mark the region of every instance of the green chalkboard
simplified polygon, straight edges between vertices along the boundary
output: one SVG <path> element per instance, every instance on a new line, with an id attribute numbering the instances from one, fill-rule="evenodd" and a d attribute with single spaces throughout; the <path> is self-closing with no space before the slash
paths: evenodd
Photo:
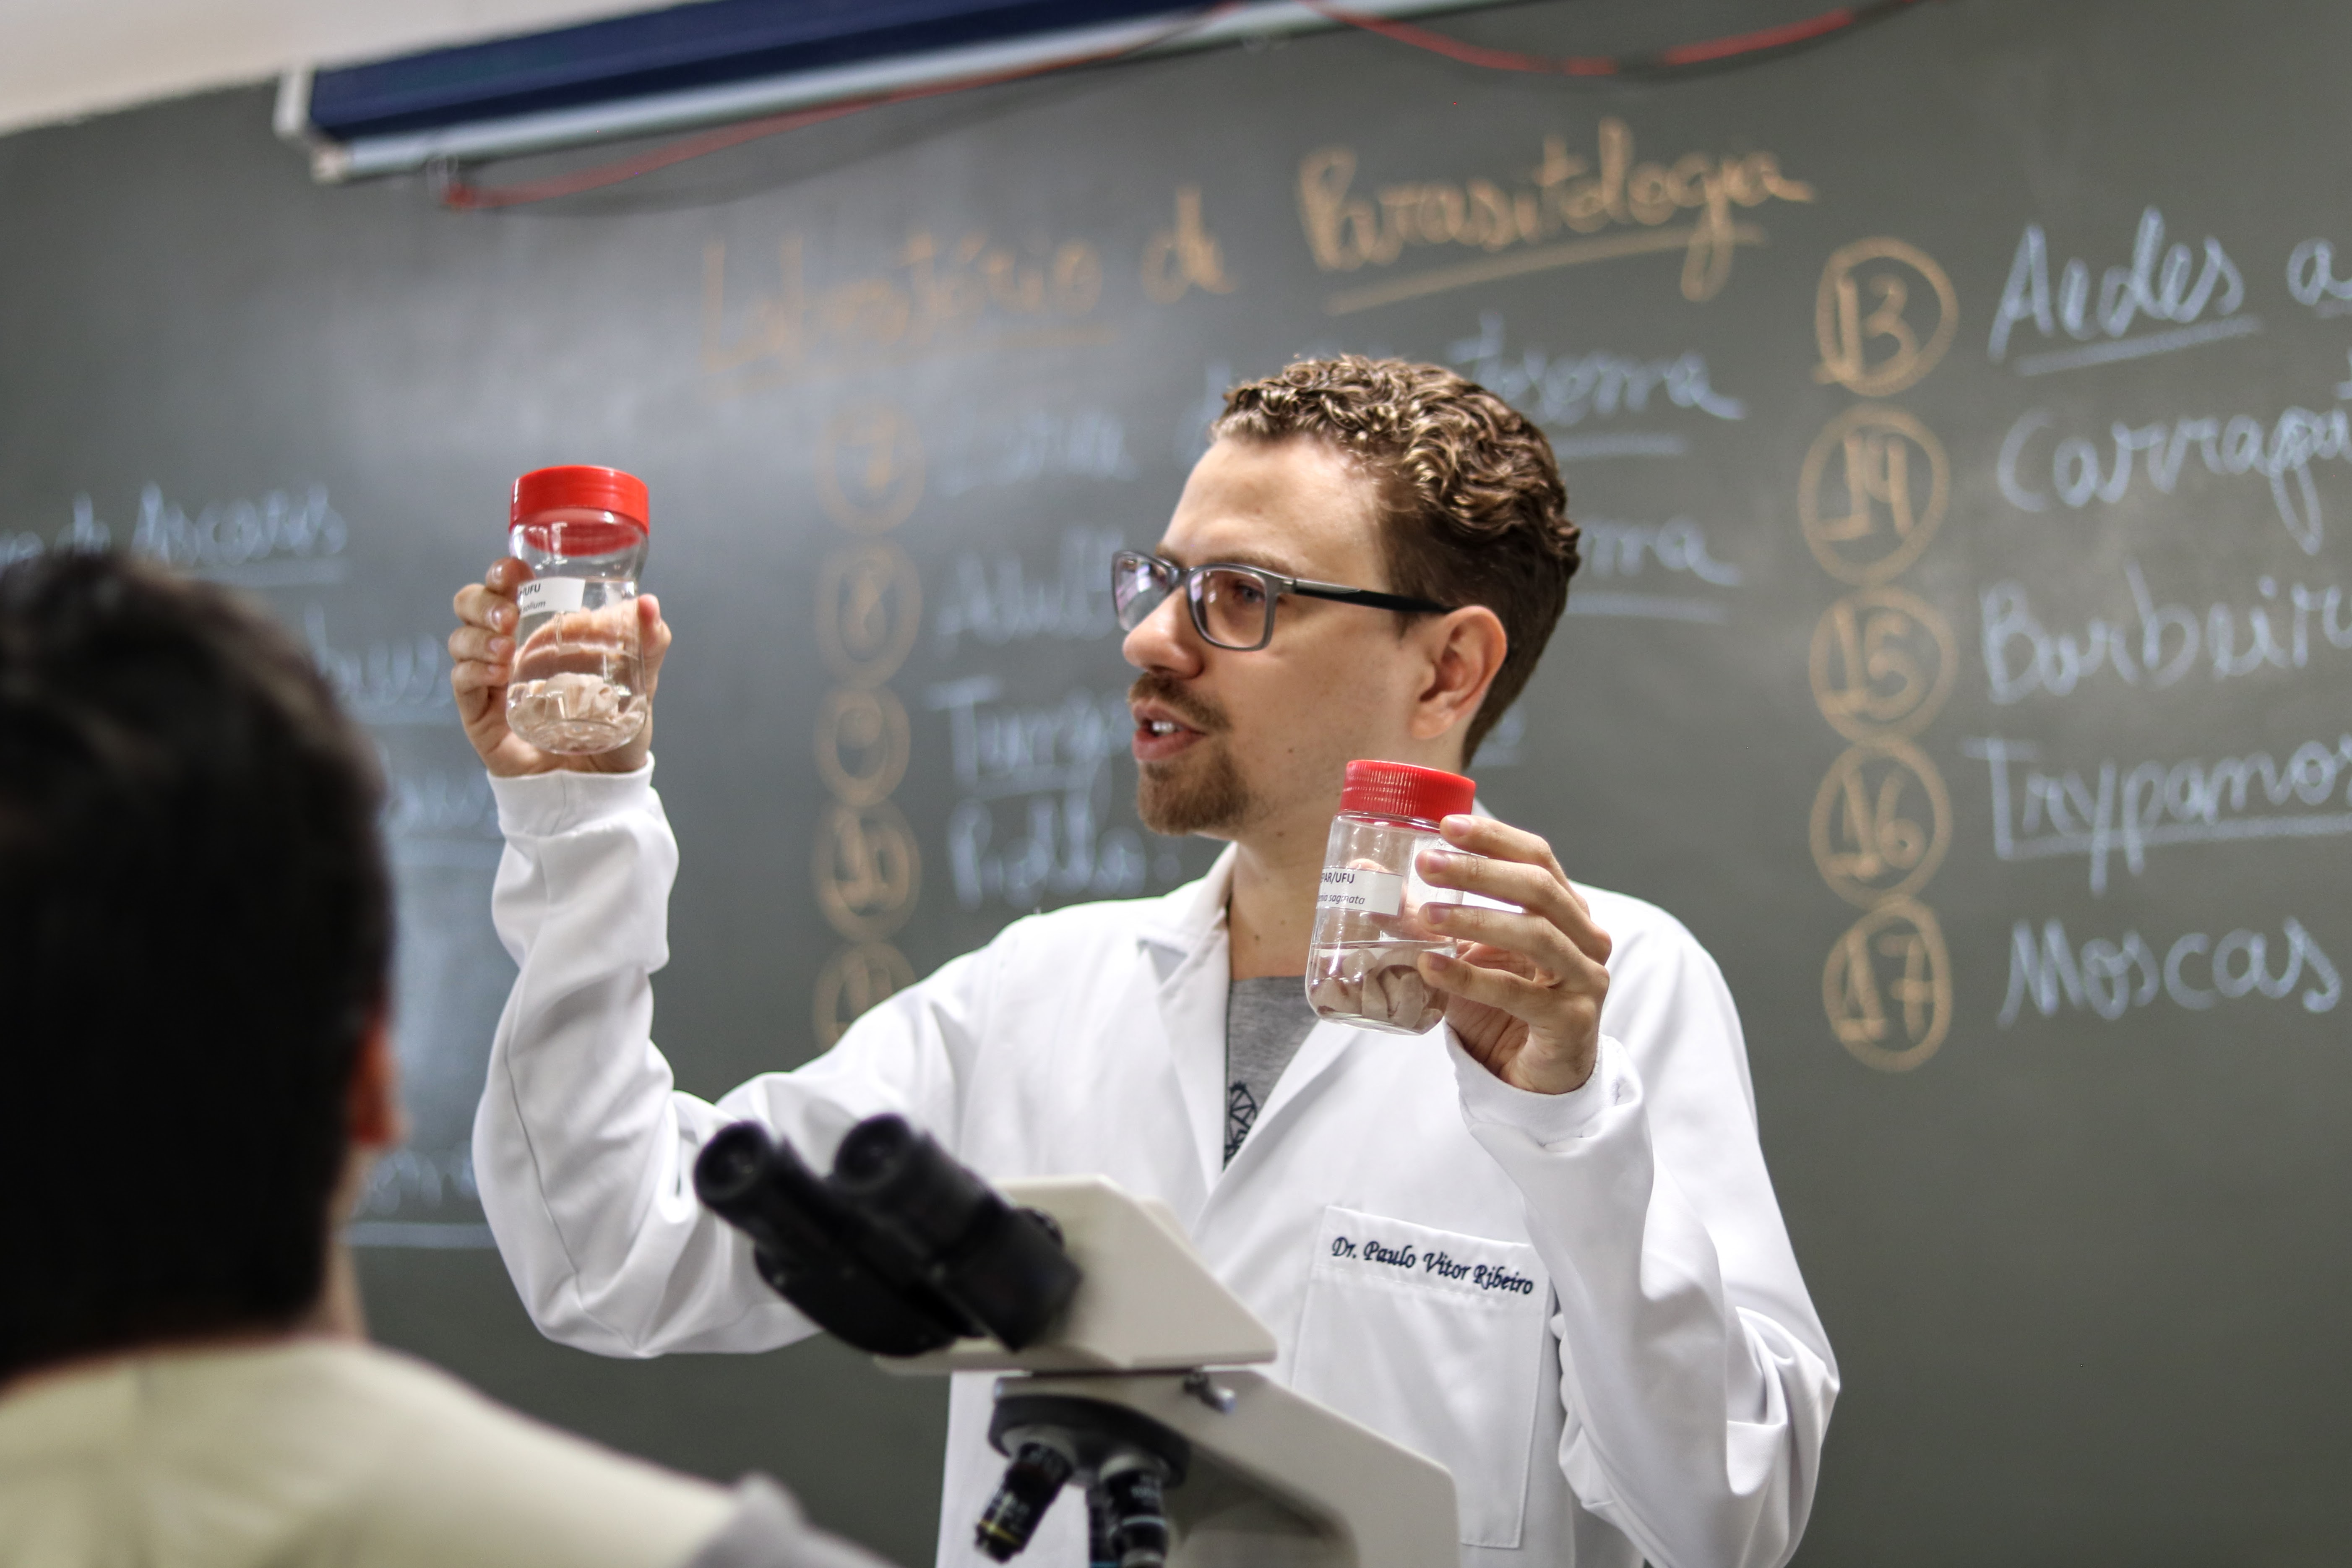
<path id="1" fill-rule="evenodd" d="M 818 1515 L 915 1562 L 930 1552 L 942 1399 L 815 1344 L 760 1360 L 611 1364 L 537 1342 L 484 1240 L 465 1148 L 484 1052 L 509 974 L 486 913 L 496 824 L 445 693 L 447 598 L 499 550 L 509 478 L 551 461 L 613 462 L 648 478 L 656 512 L 650 574 L 681 637 L 662 693 L 661 785 L 684 848 L 656 1035 L 694 1091 L 813 1056 L 860 1006 L 1041 906 L 1164 889 L 1204 868 L 1213 847 L 1154 839 L 1136 823 L 1103 557 L 1157 536 L 1223 386 L 1300 353 L 1348 349 L 1452 362 L 1540 420 L 1556 442 L 1591 556 L 1546 664 L 1475 769 L 1489 805 L 1550 836 L 1573 875 L 1664 904 L 1718 955 L 1742 1006 L 1773 1176 L 1845 1376 L 1804 1563 L 2332 1562 L 2347 1527 L 2351 1082 L 2352 861 L 2352 117 L 2338 86 L 2352 14 L 2318 1 L 2225 8 L 2171 0 L 1950 0 L 1797 54 L 1675 82 L 1595 84 L 1477 69 L 1355 32 L 1100 69 L 846 119 L 566 202 L 469 216 L 440 211 L 420 181 L 321 189 L 268 133 L 266 92 L 219 94 L 0 140 L 0 554 L 105 535 L 263 595 L 309 639 L 383 745 L 403 902 L 400 1036 L 417 1138 L 382 1177 L 359 1231 L 378 1329 L 536 1411 L 712 1474 L 766 1467 L 804 1489 Z M 1449 17 L 1458 37 L 1549 54 L 1623 51 L 1799 16 L 1813 6 L 1583 0 Z"/>

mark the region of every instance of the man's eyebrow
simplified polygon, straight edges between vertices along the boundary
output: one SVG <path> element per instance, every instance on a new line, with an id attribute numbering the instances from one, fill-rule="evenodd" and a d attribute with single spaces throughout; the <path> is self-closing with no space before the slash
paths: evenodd
<path id="1" fill-rule="evenodd" d="M 1227 564 L 1252 567 L 1286 577 L 1297 577 L 1302 575 L 1293 564 L 1277 556 L 1246 549 L 1216 552 L 1201 564 Z M 1191 564 L 1164 547 L 1156 552 L 1161 557 L 1182 569 Z"/>

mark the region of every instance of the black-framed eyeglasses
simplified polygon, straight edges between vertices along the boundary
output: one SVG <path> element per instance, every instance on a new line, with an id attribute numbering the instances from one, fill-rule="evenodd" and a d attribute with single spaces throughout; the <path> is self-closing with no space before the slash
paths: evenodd
<path id="1" fill-rule="evenodd" d="M 1246 652 L 1266 647 L 1272 637 L 1277 599 L 1291 595 L 1407 613 L 1447 613 L 1452 607 L 1423 599 L 1291 577 L 1253 566 L 1215 563 L 1187 568 L 1144 552 L 1122 550 L 1112 557 L 1112 597 L 1120 628 L 1132 631 L 1180 588 L 1185 593 L 1192 624 L 1204 640 L 1218 647 Z"/>

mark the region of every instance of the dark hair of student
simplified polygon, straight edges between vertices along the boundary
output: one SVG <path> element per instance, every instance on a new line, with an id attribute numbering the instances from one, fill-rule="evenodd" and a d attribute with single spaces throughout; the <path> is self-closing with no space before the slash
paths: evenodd
<path id="1" fill-rule="evenodd" d="M 1507 634 L 1506 659 L 1465 731 L 1465 762 L 1522 690 L 1565 607 L 1570 581 L 1580 564 L 1578 534 L 1550 444 L 1537 426 L 1492 394 L 1440 365 L 1345 355 L 1296 362 L 1279 373 L 1233 387 L 1212 430 L 1216 437 L 1271 441 L 1301 437 L 1325 441 L 1354 460 L 1380 487 L 1385 505 L 1383 541 L 1390 592 L 1453 605 L 1484 605 L 1495 611 Z"/>
<path id="2" fill-rule="evenodd" d="M 187 1337 L 286 1326 L 316 1303 L 323 1285 L 330 1205 L 347 1155 L 346 1100 L 359 1046 L 384 1004 L 391 937 L 390 890 L 376 822 L 382 791 L 371 749 L 292 638 L 228 593 L 106 554 L 57 553 L 0 570 L 0 1380 L 51 1362 Z"/>

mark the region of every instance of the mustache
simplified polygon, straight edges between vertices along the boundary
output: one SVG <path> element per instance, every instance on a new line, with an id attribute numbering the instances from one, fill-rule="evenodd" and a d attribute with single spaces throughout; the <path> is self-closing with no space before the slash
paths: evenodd
<path id="1" fill-rule="evenodd" d="M 1189 727 L 1204 733 L 1218 733 L 1231 726 L 1223 708 L 1212 700 L 1193 694 L 1171 678 L 1155 671 L 1145 671 L 1133 681 L 1127 696 L 1131 706 L 1150 700 L 1168 710 Z"/>

